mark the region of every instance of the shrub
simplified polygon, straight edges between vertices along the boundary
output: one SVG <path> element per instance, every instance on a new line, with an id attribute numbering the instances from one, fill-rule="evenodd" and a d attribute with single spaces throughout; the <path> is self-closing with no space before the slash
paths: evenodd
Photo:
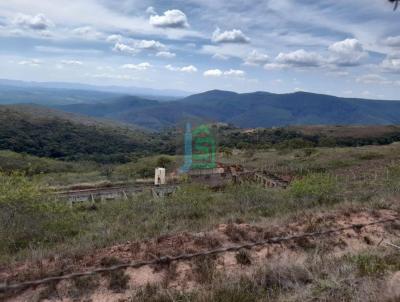
<path id="1" fill-rule="evenodd" d="M 387 171 L 387 176 L 389 176 L 385 178 L 385 182 L 384 182 L 387 189 L 388 189 L 392 192 L 398 193 L 400 191 L 399 187 L 400 175 L 400 167 L 398 166 L 390 166 Z"/>
<path id="2" fill-rule="evenodd" d="M 205 256 L 203 257 L 199 257 L 195 259 L 194 266 L 195 264 L 194 270 L 195 276 L 197 281 L 202 284 L 209 283 L 211 283 L 215 277 L 216 271 L 216 265 L 215 258 L 211 257 L 207 257 Z"/>
<path id="3" fill-rule="evenodd" d="M 239 251 L 235 256 L 237 263 L 243 265 L 250 265 L 252 263 L 250 253 L 246 250 L 243 249 Z"/>
<path id="4" fill-rule="evenodd" d="M 155 156 L 149 157 L 141 158 L 132 162 L 122 165 L 116 167 L 114 173 L 117 174 L 121 174 L 130 177 L 135 177 L 146 178 L 154 176 L 154 171 L 156 167 L 162 167 L 166 168 L 168 173 L 172 169 L 175 164 L 175 158 L 171 156 L 167 156 L 163 155 L 164 156 L 154 157 Z"/>
<path id="5" fill-rule="evenodd" d="M 289 194 L 293 197 L 297 199 L 310 199 L 316 201 L 320 203 L 326 201 L 333 201 L 335 198 L 334 194 L 335 194 L 337 187 L 336 180 L 332 176 L 325 174 L 320 173 L 318 174 L 310 174 L 300 179 L 293 181 L 290 187 Z"/>
<path id="6" fill-rule="evenodd" d="M 281 143 L 277 144 L 277 149 L 287 149 L 291 150 L 296 149 L 310 148 L 314 147 L 314 144 L 310 141 L 300 138 L 292 138 L 294 139 L 289 139 L 284 141 Z"/>
<path id="7" fill-rule="evenodd" d="M 306 148 L 302 150 L 303 152 L 304 157 L 309 157 L 317 152 L 317 149 L 313 148 Z"/>
<path id="8" fill-rule="evenodd" d="M 160 167 L 167 168 L 170 164 L 171 166 L 172 160 L 168 157 L 164 156 L 160 156 L 157 160 L 156 165 L 158 166 L 156 167 Z"/>
<path id="9" fill-rule="evenodd" d="M 374 276 L 381 275 L 388 271 L 398 271 L 400 268 L 400 255 L 397 253 L 391 253 L 393 254 L 388 253 L 384 254 L 370 253 L 364 253 L 356 255 L 347 257 L 347 260 L 352 263 L 355 263 L 358 270 L 358 274 L 361 276 Z"/>
<path id="10" fill-rule="evenodd" d="M 109 289 L 114 291 L 115 292 L 124 292 L 128 287 L 128 285 L 130 278 L 123 270 L 118 270 L 110 272 L 109 277 Z"/>
<path id="11" fill-rule="evenodd" d="M 175 219 L 182 219 L 195 220 L 199 219 L 204 218 L 208 215 L 214 202 L 213 194 L 203 186 L 194 184 L 189 184 L 191 185 L 182 186 L 179 191 L 173 195 L 168 199 L 169 203 L 165 210 L 168 217 Z"/>
<path id="12" fill-rule="evenodd" d="M 384 155 L 379 153 L 373 152 L 366 152 L 368 153 L 358 154 L 356 157 L 361 160 L 368 160 L 379 159 L 384 157 Z"/>
<path id="13" fill-rule="evenodd" d="M 76 223 L 76 217 L 72 210 L 64 203 L 58 203 L 45 197 L 36 183 L 31 181 L 22 174 L 16 173 L 8 175 L 0 173 L 0 243 L 0 253 L 12 253 L 28 247 L 36 247 L 43 244 L 49 244 L 62 241 L 67 237 L 73 236 L 78 233 L 78 227 Z"/>
<path id="14" fill-rule="evenodd" d="M 73 282 L 70 287 L 68 291 L 69 296 L 71 297 L 73 301 L 87 301 L 83 299 L 86 298 L 86 299 L 97 289 L 100 284 L 99 275 L 94 275 L 96 276 L 86 276 L 73 279 Z"/>

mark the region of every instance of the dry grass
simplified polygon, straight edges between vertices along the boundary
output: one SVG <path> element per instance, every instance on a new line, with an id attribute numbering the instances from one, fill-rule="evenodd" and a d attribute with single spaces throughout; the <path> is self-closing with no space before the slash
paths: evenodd
<path id="1" fill-rule="evenodd" d="M 256 270 L 250 275 L 244 275 L 230 276 L 226 275 L 208 276 L 212 282 L 202 282 L 203 286 L 191 292 L 183 292 L 172 290 L 168 290 L 155 286 L 148 286 L 138 291 L 132 295 L 133 301 L 191 301 L 195 302 L 218 301 L 241 301 L 323 301 L 327 302 L 348 301 L 371 301 L 398 301 L 398 297 L 386 293 L 387 280 L 394 268 L 393 264 L 394 258 L 398 260 L 398 253 L 389 253 L 383 249 L 374 250 L 374 262 L 368 263 L 364 257 L 369 254 L 347 255 L 336 259 L 310 255 L 304 265 L 292 264 L 272 264 Z M 376 270 L 376 262 L 380 262 L 378 274 Z M 365 275 L 365 269 L 374 271 Z M 381 270 L 384 266 L 391 269 Z M 361 265 L 358 259 L 363 259 Z"/>
<path id="2" fill-rule="evenodd" d="M 297 176 L 296 184 L 286 189 L 266 189 L 254 184 L 245 184 L 238 186 L 228 186 L 217 192 L 198 185 L 186 184 L 174 195 L 164 200 L 156 200 L 145 194 L 126 200 L 96 204 L 96 209 L 90 212 L 84 207 L 76 207 L 65 212 L 58 222 L 63 226 L 63 219 L 74 217 L 74 228 L 80 231 L 57 237 L 58 228 L 52 231 L 55 239 L 44 242 L 33 241 L 11 252 L 3 252 L 0 259 L 3 265 L 22 260 L 39 260 L 49 258 L 73 258 L 80 255 L 85 255 L 96 249 L 120 243 L 154 237 L 161 237 L 171 233 L 207 231 L 222 223 L 227 225 L 224 234 L 233 242 L 250 241 L 263 234 L 250 233 L 233 222 L 242 222 L 262 225 L 298 221 L 304 221 L 304 232 L 310 232 L 330 227 L 332 219 L 321 220 L 316 217 L 315 212 L 327 212 L 338 209 L 348 213 L 362 209 L 400 209 L 400 196 L 398 186 L 400 182 L 400 145 L 374 146 L 358 148 L 319 148 L 310 153 L 297 150 L 284 153 L 273 151 L 258 151 L 253 154 L 241 153 L 232 155 L 228 161 L 244 164 L 248 169 L 264 167 L 281 175 Z M 168 282 L 164 281 L 161 288 L 150 286 L 132 294 L 132 301 L 335 301 L 384 301 L 380 293 L 389 275 L 399 270 L 400 259 L 393 253 L 381 248 L 371 253 L 352 255 L 334 260 L 323 258 L 334 246 L 344 246 L 346 242 L 332 241 L 319 244 L 307 239 L 296 242 L 309 257 L 303 266 L 292 264 L 264 267 L 249 276 L 222 276 L 217 272 L 215 259 L 200 259 L 193 264 L 193 277 L 202 287 L 191 292 L 176 292 L 168 288 Z M 124 272 L 108 275 L 109 287 L 112 291 L 129 292 L 129 279 Z M 95 290 L 98 283 L 92 280 L 82 280 L 72 286 L 70 291 L 72 299 L 85 298 L 84 289 Z M 219 239 L 212 237 L 199 237 L 194 244 L 200 248 L 215 248 L 221 246 Z M 240 251 L 234 259 L 243 267 L 252 267 L 253 259 L 247 251 Z M 43 298 L 57 298 L 56 287 L 48 287 L 42 294 Z M 176 267 L 170 267 L 165 280 L 173 281 L 177 274 Z M 398 222 L 386 226 L 387 233 L 396 233 L 400 228 Z M 107 258 L 102 261 L 104 267 L 118 263 L 118 259 Z M 372 248 L 378 243 L 366 235 L 363 241 Z M 124 171 L 132 166 L 127 165 L 112 172 Z M 120 176 L 113 174 L 115 180 Z"/>

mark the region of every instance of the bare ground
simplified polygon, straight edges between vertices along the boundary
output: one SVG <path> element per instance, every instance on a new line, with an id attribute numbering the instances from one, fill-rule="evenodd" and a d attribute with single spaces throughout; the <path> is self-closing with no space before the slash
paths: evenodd
<path id="1" fill-rule="evenodd" d="M 17 282 L 73 272 L 90 270 L 94 268 L 133 261 L 146 260 L 165 255 L 175 256 L 184 253 L 191 253 L 279 236 L 305 233 L 348 226 L 352 224 L 362 224 L 379 220 L 399 217 L 399 213 L 392 210 L 347 210 L 312 215 L 306 214 L 289 224 L 284 224 L 274 221 L 267 225 L 252 225 L 240 223 L 224 224 L 218 225 L 213 231 L 198 233 L 183 233 L 170 235 L 139 242 L 130 242 L 94 251 L 90 254 L 67 257 L 54 257 L 40 261 L 19 263 L 0 268 L 0 282 Z M 250 250 L 245 253 L 250 262 L 238 260 L 236 251 L 221 254 L 214 259 L 217 272 L 228 275 L 250 274 L 263 265 L 295 264 L 302 265 L 310 252 L 321 253 L 334 257 L 369 249 L 376 245 L 400 239 L 400 224 L 392 223 L 388 225 L 372 225 L 359 230 L 353 229 L 336 234 L 322 237 L 289 241 L 281 244 L 271 244 Z M 83 284 L 85 300 L 77 300 L 71 297 L 71 284 L 75 281 L 63 281 L 53 285 L 45 285 L 20 291 L 3 297 L 4 301 L 45 301 L 42 293 L 52 287 L 51 294 L 44 296 L 50 301 L 127 301 L 134 291 L 149 284 L 156 284 L 168 289 L 191 291 L 202 286 L 202 275 L 197 259 L 165 265 L 147 266 L 137 269 L 127 269 L 122 276 L 129 276 L 119 282 L 121 288 L 110 288 L 110 276 L 106 274 L 96 277 L 94 286 Z M 393 297 L 400 297 L 400 272 L 396 272 L 385 283 L 385 293 Z"/>

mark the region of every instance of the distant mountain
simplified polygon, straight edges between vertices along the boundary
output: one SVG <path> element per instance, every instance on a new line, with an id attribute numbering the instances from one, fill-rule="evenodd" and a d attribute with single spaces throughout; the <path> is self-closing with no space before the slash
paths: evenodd
<path id="1" fill-rule="evenodd" d="M 113 102 L 109 102 L 92 104 L 77 104 L 63 105 L 53 106 L 54 108 L 68 112 L 83 114 L 90 116 L 97 117 L 107 118 L 117 120 L 121 120 L 120 115 L 127 111 L 138 110 L 149 107 L 156 106 L 160 104 L 158 101 L 149 100 L 138 97 L 132 96 L 124 96 L 116 98 Z"/>
<path id="2" fill-rule="evenodd" d="M 292 125 L 314 125 L 319 124 L 330 125 L 334 124 L 351 125 L 396 124 L 400 122 L 400 102 L 394 101 L 379 101 L 349 98 L 342 98 L 333 96 L 301 92 L 286 94 L 275 94 L 264 92 L 259 92 L 240 94 L 232 94 L 231 92 L 219 91 L 210 91 L 205 93 L 188 97 L 181 101 L 192 105 L 210 109 L 213 107 L 219 116 L 218 120 L 235 124 L 242 127 L 266 127 Z"/>
<path id="3" fill-rule="evenodd" d="M 400 101 L 382 101 L 348 98 L 342 98 L 333 96 L 301 92 L 285 94 L 276 94 L 265 92 L 243 93 L 215 90 L 193 95 L 177 101 L 165 102 L 152 101 L 134 97 L 125 97 L 106 104 L 80 105 L 63 106 L 58 108 L 66 111 L 110 118 L 127 123 L 135 124 L 149 129 L 158 130 L 168 126 L 172 126 L 186 118 L 202 119 L 212 121 L 230 123 L 236 126 L 246 128 L 298 125 L 377 125 L 400 124 Z"/>
<path id="4" fill-rule="evenodd" d="M 67 89 L 55 88 L 31 87 L 26 87 L 8 86 L 0 84 L 0 104 L 8 104 L 31 103 L 42 105 L 59 105 L 68 104 L 85 103 L 92 104 L 98 102 L 106 102 L 111 101 L 123 95 L 121 94 L 106 92 L 85 90 Z"/>
<path id="5" fill-rule="evenodd" d="M 132 86 L 104 86 L 75 83 L 53 82 L 31 82 L 11 80 L 4 79 L 0 79 L 0 103 L 3 99 L 3 94 L 8 91 L 16 91 L 20 90 L 25 91 L 33 91 L 31 92 L 39 91 L 43 93 L 43 91 L 53 91 L 53 100 L 56 95 L 53 90 L 71 92 L 75 91 L 79 93 L 85 92 L 86 94 L 90 93 L 102 96 L 101 99 L 112 97 L 114 95 L 132 95 L 141 96 L 147 98 L 153 98 L 157 97 L 158 100 L 163 101 L 169 101 L 188 96 L 190 93 L 184 91 L 169 89 L 158 89 L 144 88 Z M 19 98 L 18 102 L 27 102 L 29 101 Z M 67 104 L 71 104 L 71 102 L 64 102 Z"/>

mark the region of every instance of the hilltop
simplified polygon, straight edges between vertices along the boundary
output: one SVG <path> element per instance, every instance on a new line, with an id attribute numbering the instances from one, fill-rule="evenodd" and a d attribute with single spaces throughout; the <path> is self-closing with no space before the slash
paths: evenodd
<path id="1" fill-rule="evenodd" d="M 175 101 L 163 102 L 128 96 L 107 103 L 67 105 L 56 107 L 61 110 L 95 116 L 101 112 L 101 116 L 128 123 L 136 124 L 149 129 L 158 130 L 175 125 L 186 118 L 203 119 L 209 121 L 229 123 L 241 128 L 272 127 L 279 127 L 293 125 L 387 125 L 400 123 L 400 102 L 336 97 L 328 95 L 300 92 L 285 94 L 276 94 L 264 92 L 245 93 L 241 94 L 228 91 L 214 90 L 194 95 Z"/>

